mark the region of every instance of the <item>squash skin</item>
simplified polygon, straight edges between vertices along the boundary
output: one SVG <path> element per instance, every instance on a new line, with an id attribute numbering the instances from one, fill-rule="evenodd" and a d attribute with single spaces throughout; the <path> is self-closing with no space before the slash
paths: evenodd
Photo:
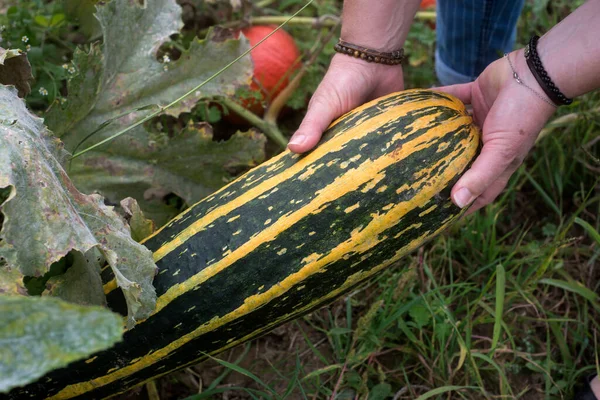
<path id="1" fill-rule="evenodd" d="M 93 399 L 110 397 L 146 381 L 198 362 L 208 353 L 214 354 L 261 335 L 278 326 L 329 303 L 418 247 L 445 229 L 463 213 L 450 201 L 449 190 L 478 154 L 480 133 L 460 101 L 446 94 L 424 90 L 410 90 L 382 97 L 353 110 L 333 123 L 319 146 L 305 156 L 285 152 L 254 169 L 187 210 L 144 242 L 154 253 L 159 270 L 155 282 L 158 298 L 156 313 L 125 333 L 123 342 L 90 358 L 49 374 L 38 382 L 12 391 L 7 398 Z M 108 283 L 107 298 L 112 308 L 123 311 L 122 294 Z"/>

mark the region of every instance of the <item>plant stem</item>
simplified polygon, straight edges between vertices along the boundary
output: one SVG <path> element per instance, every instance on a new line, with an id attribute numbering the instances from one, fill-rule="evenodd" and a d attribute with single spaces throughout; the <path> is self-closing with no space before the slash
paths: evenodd
<path id="1" fill-rule="evenodd" d="M 216 100 L 230 110 L 236 113 L 261 130 L 265 135 L 278 144 L 284 149 L 287 147 L 287 140 L 279 130 L 275 123 L 267 122 L 266 120 L 262 119 L 250 111 L 246 109 L 232 100 L 224 97 L 215 98 Z"/>
<path id="2" fill-rule="evenodd" d="M 264 0 L 257 2 L 255 5 L 258 9 L 267 7 L 272 4 L 275 0 Z"/>
<path id="3" fill-rule="evenodd" d="M 151 400 L 160 400 L 160 398 L 156 384 L 156 380 L 152 380 L 145 384 L 146 388 L 148 397 Z"/>
<path id="4" fill-rule="evenodd" d="M 204 81 L 177 99 L 165 106 L 160 107 L 159 110 L 152 113 L 113 135 L 73 155 L 71 159 L 78 157 L 104 144 L 109 142 L 143 124 L 149 121 L 160 114 L 196 92 L 241 59 L 246 56 L 254 49 L 278 31 L 285 25 L 294 18 L 302 11 L 308 7 L 314 0 L 309 0 L 306 4 L 282 23 L 274 30 L 258 42 L 222 68 L 214 74 Z M 287 146 L 287 142 L 280 133 L 281 138 L 286 142 L 284 146 Z"/>
<path id="5" fill-rule="evenodd" d="M 288 25 L 310 25 L 315 28 L 324 27 L 328 27 L 336 25 L 340 19 L 339 17 L 331 15 L 325 15 L 321 17 L 297 17 Z M 237 26 L 244 22 L 248 22 L 251 25 L 264 25 L 279 24 L 288 17 L 285 16 L 258 16 L 249 18 L 247 21 L 231 21 L 220 25 L 223 27 L 229 28 Z"/>
<path id="6" fill-rule="evenodd" d="M 280 24 L 288 19 L 290 16 L 259 16 L 251 17 L 247 20 L 240 20 L 227 22 L 219 25 L 224 28 L 233 28 L 248 25 L 259 25 Z M 333 15 L 324 15 L 320 17 L 297 17 L 285 24 L 288 25 L 309 25 L 314 28 L 325 27 L 332 27 L 341 21 L 340 17 Z M 415 16 L 415 20 L 432 21 L 436 20 L 436 11 L 418 11 Z M 200 36 L 205 35 L 208 31 L 209 28 L 201 30 L 198 34 Z"/>

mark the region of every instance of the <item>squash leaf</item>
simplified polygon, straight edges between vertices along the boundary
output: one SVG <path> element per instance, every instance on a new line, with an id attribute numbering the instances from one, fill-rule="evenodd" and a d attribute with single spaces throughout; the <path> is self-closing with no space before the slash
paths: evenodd
<path id="1" fill-rule="evenodd" d="M 104 298 L 100 273 L 101 262 L 106 260 L 112 269 L 128 303 L 130 326 L 136 318 L 145 318 L 154 308 L 156 296 L 152 282 L 156 269 L 151 252 L 131 238 L 129 228 L 113 210 L 105 205 L 100 195 L 84 195 L 75 188 L 59 162 L 68 154 L 62 149 L 60 142 L 44 127 L 42 120 L 30 113 L 13 88 L 0 85 L 0 186 L 3 190 L 0 199 L 0 293 L 27 294 L 23 281 L 24 276 L 40 277 L 46 274 L 52 265 L 70 253 L 76 251 L 82 255 L 71 272 L 77 279 L 56 279 L 51 283 L 50 292 L 63 294 L 66 299 L 85 304 L 103 304 Z"/>
<path id="2" fill-rule="evenodd" d="M 157 61 L 159 47 L 182 27 L 181 8 L 174 0 L 135 1 L 127 0 L 114 0 L 96 8 L 104 38 L 103 46 L 95 45 L 86 51 L 78 50 L 73 61 L 77 73 L 68 83 L 68 96 L 65 105 L 55 105 L 46 118 L 47 124 L 56 135 L 61 138 L 70 152 L 80 151 L 111 136 L 146 116 L 152 110 L 170 103 L 198 85 L 250 47 L 246 39 L 218 39 L 211 35 L 205 40 L 195 39 L 177 60 L 163 59 Z M 233 135 L 237 146 L 223 145 L 209 138 L 210 127 L 164 134 L 145 126 L 139 127 L 73 160 L 68 171 L 76 186 L 85 192 L 97 191 L 116 204 L 123 198 L 134 197 L 145 213 L 159 224 L 172 217 L 173 210 L 161 206 L 166 195 L 174 193 L 190 205 L 222 186 L 231 175 L 223 165 L 234 163 L 248 168 L 264 160 L 264 139 L 257 135 Z M 191 111 L 200 98 L 233 95 L 237 88 L 251 84 L 252 62 L 247 56 L 192 95 L 165 112 L 172 116 Z"/>
<path id="3" fill-rule="evenodd" d="M 49 371 L 66 366 L 72 362 L 83 358 L 93 353 L 110 347 L 122 338 L 122 320 L 118 315 L 100 307 L 86 307 L 68 303 L 54 298 L 15 296 L 0 295 L 0 313 L 2 320 L 0 327 L 0 393 L 5 393 L 14 388 L 35 381 Z"/>
<path id="4" fill-rule="evenodd" d="M 155 223 L 151 219 L 146 218 L 139 205 L 135 199 L 129 197 L 120 201 L 120 205 L 124 212 L 130 227 L 132 237 L 136 242 L 140 242 L 151 235 L 156 229 Z"/>

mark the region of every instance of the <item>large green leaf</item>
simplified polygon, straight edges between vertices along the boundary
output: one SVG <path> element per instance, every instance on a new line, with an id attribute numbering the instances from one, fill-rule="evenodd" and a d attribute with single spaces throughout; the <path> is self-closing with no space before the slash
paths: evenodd
<path id="1" fill-rule="evenodd" d="M 82 150 L 112 135 L 142 118 L 155 108 L 142 108 L 146 106 L 163 106 L 178 98 L 198 85 L 249 48 L 247 40 L 219 39 L 194 40 L 177 61 L 157 62 L 157 52 L 160 46 L 181 29 L 181 7 L 173 0 L 157 0 L 142 2 L 127 0 L 115 0 L 98 7 L 97 15 L 104 35 L 103 48 L 94 46 L 86 52 L 79 51 L 73 60 L 77 74 L 68 84 L 69 95 L 63 109 L 57 106 L 47 115 L 47 124 L 64 142 L 69 151 Z M 126 134 L 74 160 L 68 171 L 76 186 L 86 192 L 98 191 L 116 204 L 125 197 L 134 197 L 148 216 L 165 220 L 165 209 L 158 206 L 165 194 L 174 193 L 189 203 L 195 202 L 221 186 L 231 175 L 224 165 L 235 164 L 240 168 L 253 166 L 264 159 L 264 138 L 251 134 L 233 136 L 234 146 L 213 141 L 209 127 L 166 134 L 150 132 L 147 127 L 139 126 Z M 199 98 L 216 95 L 224 96 L 232 95 L 237 88 L 251 83 L 252 67 L 250 58 L 246 57 L 193 95 L 166 111 L 170 116 L 191 111 Z"/>
<path id="2" fill-rule="evenodd" d="M 72 176 L 77 184 L 89 189 L 100 188 L 103 195 L 111 199 L 119 199 L 126 195 L 137 199 L 145 214 L 152 218 L 160 225 L 167 221 L 161 216 L 169 211 L 158 208 L 163 197 L 169 193 L 175 193 L 191 203 L 201 199 L 226 183 L 226 178 L 232 175 L 227 171 L 237 171 L 249 165 L 255 165 L 262 161 L 265 139 L 263 135 L 253 132 L 238 132 L 227 141 L 217 142 L 213 141 L 212 130 L 208 124 L 193 124 L 172 137 L 161 134 L 144 134 L 130 140 L 126 145 L 121 141 L 109 144 L 106 148 L 119 152 L 121 156 L 107 155 L 103 150 L 90 152 L 81 163 L 73 162 Z M 118 143 L 125 147 L 117 149 Z"/>
<path id="3" fill-rule="evenodd" d="M 122 338 L 122 319 L 117 315 L 100 307 L 86 307 L 67 303 L 58 299 L 48 298 L 0 295 L 0 393 L 7 392 L 11 389 L 34 381 L 48 372 L 85 357 L 93 353 L 110 347 Z"/>
<path id="4" fill-rule="evenodd" d="M 50 292 L 63 295 L 67 299 L 86 304 L 101 304 L 105 301 L 99 276 L 101 263 L 105 260 L 109 263 L 128 302 L 130 323 L 136 318 L 144 318 L 154 309 L 155 293 L 152 283 L 156 268 L 150 251 L 132 239 L 127 226 L 111 207 L 107 207 L 99 195 L 84 195 L 77 191 L 63 169 L 60 162 L 66 155 L 59 142 L 44 126 L 42 121 L 27 110 L 24 102 L 18 98 L 15 89 L 0 85 L 0 188 L 4 188 L 0 197 L 0 261 L 0 293 L 25 294 L 23 276 L 39 277 L 46 274 L 52 264 L 59 261 L 69 253 L 78 252 L 85 257 L 77 259 L 70 274 L 71 279 L 54 279 L 51 283 Z"/>

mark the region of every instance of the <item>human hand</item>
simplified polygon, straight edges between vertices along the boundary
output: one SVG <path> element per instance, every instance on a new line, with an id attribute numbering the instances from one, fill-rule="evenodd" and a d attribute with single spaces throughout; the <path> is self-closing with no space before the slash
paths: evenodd
<path id="1" fill-rule="evenodd" d="M 508 61 L 503 58 L 489 65 L 475 81 L 471 83 L 443 87 L 436 89 L 456 96 L 466 104 L 472 104 L 475 123 L 482 128 L 482 137 L 483 147 L 480 154 L 469 169 L 454 186 L 451 192 L 452 201 L 461 208 L 471 205 L 467 213 L 471 213 L 494 201 L 504 188 L 512 174 L 517 170 L 534 144 L 539 133 L 555 110 L 553 106 L 545 102 L 530 90 L 516 82 Z M 527 67 L 522 50 L 510 54 L 510 58 L 521 80 L 541 96 L 546 96 Z"/>
<path id="2" fill-rule="evenodd" d="M 303 153 L 313 148 L 319 141 L 323 133 L 334 119 L 356 107 L 378 97 L 404 89 L 402 67 L 371 63 L 344 55 L 336 54 L 333 58 L 329 68 L 323 80 L 310 100 L 307 112 L 300 126 L 290 140 L 287 148 L 296 153 Z"/>

